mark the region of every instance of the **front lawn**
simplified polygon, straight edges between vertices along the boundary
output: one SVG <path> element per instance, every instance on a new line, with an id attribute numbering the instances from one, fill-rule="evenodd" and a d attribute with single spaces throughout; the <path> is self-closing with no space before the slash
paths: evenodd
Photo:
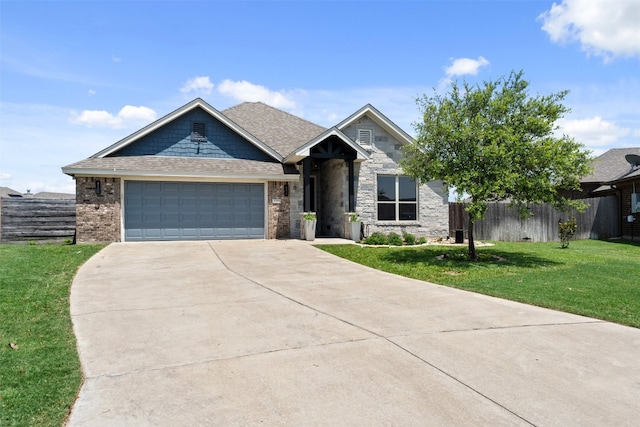
<path id="1" fill-rule="evenodd" d="M 497 243 L 493 246 L 478 247 L 478 251 L 485 260 L 493 255 L 505 260 L 474 262 L 462 261 L 457 257 L 467 252 L 467 247 L 431 246 L 392 248 L 376 248 L 351 245 L 322 245 L 317 247 L 336 255 L 378 269 L 404 276 L 508 299 L 633 326 L 640 328 L 640 243 L 619 241 L 613 242 L 586 240 L 571 242 L 569 248 L 561 249 L 559 242 L 543 243 Z M 447 254 L 447 259 L 441 260 L 436 257 Z"/>
<path id="2" fill-rule="evenodd" d="M 105 246 L 103 245 L 0 245 L 0 426 L 61 426 L 81 385 L 82 377 L 69 311 L 69 297 L 70 285 L 77 270 L 84 262 Z"/>

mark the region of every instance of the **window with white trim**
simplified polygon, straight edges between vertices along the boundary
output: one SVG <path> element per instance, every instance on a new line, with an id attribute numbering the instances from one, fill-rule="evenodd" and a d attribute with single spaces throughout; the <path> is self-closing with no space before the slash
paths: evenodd
<path id="1" fill-rule="evenodd" d="M 357 129 L 357 142 L 363 147 L 368 148 L 372 147 L 373 143 L 373 139 L 372 130 L 370 129 Z"/>
<path id="2" fill-rule="evenodd" d="M 413 178 L 406 176 L 378 175 L 377 179 L 377 219 L 380 221 L 413 221 L 417 220 L 417 185 Z"/>

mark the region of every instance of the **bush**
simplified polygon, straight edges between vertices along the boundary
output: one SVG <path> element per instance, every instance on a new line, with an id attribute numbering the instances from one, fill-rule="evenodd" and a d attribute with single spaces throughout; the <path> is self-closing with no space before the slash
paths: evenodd
<path id="1" fill-rule="evenodd" d="M 569 241 L 574 235 L 577 229 L 577 224 L 576 219 L 577 218 L 573 217 L 565 221 L 559 223 L 559 233 L 561 241 L 561 247 L 566 249 L 569 245 Z"/>
<path id="2" fill-rule="evenodd" d="M 426 244 L 427 242 L 427 241 L 426 237 L 423 236 L 418 239 L 417 244 L 422 245 L 422 244 Z"/>
<path id="3" fill-rule="evenodd" d="M 403 245 L 403 241 L 402 237 L 398 234 L 393 232 L 388 234 L 388 241 L 390 245 L 395 246 L 401 246 Z"/>
<path id="4" fill-rule="evenodd" d="M 379 232 L 373 232 L 370 236 L 365 239 L 364 242 L 365 244 L 376 245 L 386 245 L 389 243 L 388 239 L 383 233 Z"/>
<path id="5" fill-rule="evenodd" d="M 406 244 L 407 245 L 415 245 L 416 243 L 416 237 L 413 235 L 409 233 L 403 233 L 403 237 Z"/>

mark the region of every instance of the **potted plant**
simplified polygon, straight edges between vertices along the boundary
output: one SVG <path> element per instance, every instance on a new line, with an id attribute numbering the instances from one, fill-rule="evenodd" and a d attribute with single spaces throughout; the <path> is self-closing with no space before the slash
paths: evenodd
<path id="1" fill-rule="evenodd" d="M 315 234 L 317 219 L 315 212 L 303 212 L 303 239 L 310 241 L 315 240 Z"/>
<path id="2" fill-rule="evenodd" d="M 354 212 L 350 212 L 352 213 L 349 213 L 349 221 L 351 228 L 351 238 L 352 240 L 357 242 L 361 240 L 361 222 L 358 214 Z"/>

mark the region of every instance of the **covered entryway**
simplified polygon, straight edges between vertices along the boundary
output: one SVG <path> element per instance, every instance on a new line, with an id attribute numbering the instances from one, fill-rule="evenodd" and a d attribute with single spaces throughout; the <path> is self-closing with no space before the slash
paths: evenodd
<path id="1" fill-rule="evenodd" d="M 126 181 L 124 191 L 124 217 L 125 241 L 229 239 L 261 239 L 265 237 L 265 217 L 264 184 L 248 183 L 163 182 L 156 181 Z"/>
<path id="2" fill-rule="evenodd" d="M 344 213 L 355 211 L 355 186 L 354 163 L 357 158 L 357 152 L 336 135 L 331 135 L 309 149 L 309 155 L 301 162 L 303 166 L 304 200 L 304 212 L 315 211 L 317 215 L 317 223 L 316 236 L 343 236 L 342 225 Z"/>

